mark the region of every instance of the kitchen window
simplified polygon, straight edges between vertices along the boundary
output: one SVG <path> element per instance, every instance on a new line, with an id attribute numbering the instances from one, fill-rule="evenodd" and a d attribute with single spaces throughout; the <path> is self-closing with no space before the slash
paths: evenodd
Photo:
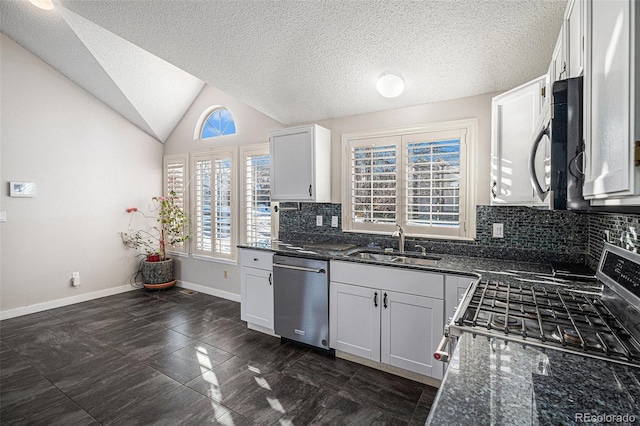
<path id="1" fill-rule="evenodd" d="M 235 203 L 235 167 L 236 149 L 226 149 L 224 150 L 213 150 L 206 153 L 194 154 L 194 203 L 192 223 L 194 223 L 193 238 L 194 255 L 230 260 L 235 260 Z"/>
<path id="2" fill-rule="evenodd" d="M 345 187 L 343 191 L 343 222 L 345 231 L 390 234 L 396 229 L 396 223 L 403 227 L 407 235 L 419 237 L 454 239 L 473 239 L 475 235 L 474 152 L 477 125 L 475 120 L 461 120 L 414 128 L 343 135 L 343 166 Z"/>
<path id="3" fill-rule="evenodd" d="M 243 236 L 246 244 L 267 243 L 277 234 L 277 213 L 272 211 L 273 204 L 270 199 L 270 159 L 268 143 L 243 147 L 241 153 L 243 168 L 242 194 Z"/>
<path id="4" fill-rule="evenodd" d="M 188 157 L 185 153 L 178 155 L 168 155 L 164 157 L 164 185 L 163 192 L 167 197 L 172 190 L 176 195 L 176 200 L 180 208 L 183 212 L 187 212 L 188 204 L 187 179 L 188 173 Z M 187 253 L 187 247 L 186 242 L 181 242 L 168 248 L 169 251 L 177 253 Z"/>

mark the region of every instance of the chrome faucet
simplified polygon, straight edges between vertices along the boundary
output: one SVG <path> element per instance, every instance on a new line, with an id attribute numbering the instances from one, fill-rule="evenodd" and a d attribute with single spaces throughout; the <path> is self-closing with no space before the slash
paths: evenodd
<path id="1" fill-rule="evenodd" d="M 422 255 L 425 256 L 426 256 L 426 248 L 424 246 L 417 244 L 416 243 L 415 248 L 420 248 L 422 252 Z"/>
<path id="2" fill-rule="evenodd" d="M 399 252 L 404 254 L 405 250 L 405 236 L 403 228 L 398 224 L 396 222 L 396 225 L 397 229 L 393 232 L 392 237 L 399 237 Z"/>

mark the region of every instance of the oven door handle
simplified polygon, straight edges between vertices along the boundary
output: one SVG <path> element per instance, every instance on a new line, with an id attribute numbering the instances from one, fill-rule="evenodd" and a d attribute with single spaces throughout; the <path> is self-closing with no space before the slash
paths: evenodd
<path id="1" fill-rule="evenodd" d="M 277 267 L 278 268 L 294 270 L 299 271 L 317 273 L 326 273 L 325 269 L 320 268 L 316 269 L 301 267 L 288 265 L 280 264 L 273 264 L 273 267 Z"/>
<path id="2" fill-rule="evenodd" d="M 450 340 L 447 336 L 443 336 L 437 348 L 433 355 L 436 360 L 444 362 L 448 362 L 449 360 L 449 355 L 448 351 L 445 351 L 446 347 L 450 345 Z"/>

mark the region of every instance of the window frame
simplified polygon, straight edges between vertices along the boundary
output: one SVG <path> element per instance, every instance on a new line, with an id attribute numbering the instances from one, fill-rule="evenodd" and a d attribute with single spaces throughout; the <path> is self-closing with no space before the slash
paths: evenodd
<path id="1" fill-rule="evenodd" d="M 241 193 L 238 195 L 241 197 L 240 220 L 241 227 L 240 238 L 244 243 L 249 244 L 247 232 L 248 221 L 247 214 L 247 193 L 246 193 L 248 181 L 247 180 L 247 161 L 248 157 L 262 155 L 270 156 L 269 143 L 261 143 L 259 144 L 244 145 L 240 147 L 240 160 L 242 164 L 240 168 L 241 176 Z M 271 240 L 277 239 L 279 230 L 279 214 L 275 211 L 275 207 L 280 203 L 271 200 L 271 193 L 270 195 L 271 219 Z"/>
<path id="2" fill-rule="evenodd" d="M 175 189 L 175 187 L 169 183 L 169 168 L 170 164 L 181 164 L 183 168 L 182 175 L 183 175 L 182 190 L 181 189 L 183 202 L 181 207 L 182 211 L 186 214 L 189 221 L 186 231 L 189 235 L 191 226 L 189 196 L 189 161 L 188 154 L 175 154 L 171 155 L 163 155 L 163 195 L 168 196 L 170 191 Z M 189 241 L 191 237 L 188 240 L 181 243 L 181 247 L 169 246 L 167 248 L 167 252 L 175 255 L 184 256 L 188 255 L 190 247 Z"/>
<path id="3" fill-rule="evenodd" d="M 213 260 L 231 262 L 235 262 L 237 258 L 237 231 L 238 227 L 237 204 L 237 147 L 226 147 L 224 148 L 214 149 L 204 152 L 193 153 L 191 163 L 193 168 L 192 201 L 190 210 L 193 218 L 193 227 L 191 249 L 192 257 L 207 260 Z M 198 248 L 198 237 L 196 234 L 198 231 L 198 215 L 197 204 L 198 194 L 197 181 L 198 161 L 211 161 L 211 172 L 209 184 L 212 194 L 215 190 L 215 161 L 229 158 L 231 167 L 230 174 L 230 190 L 229 188 L 230 200 L 229 204 L 230 212 L 230 253 L 225 253 L 216 249 L 215 224 L 215 203 L 213 195 L 211 197 L 210 207 L 211 221 L 211 250 L 205 250 Z"/>
<path id="4" fill-rule="evenodd" d="M 380 145 L 388 145 L 391 140 L 397 140 L 396 167 L 396 222 L 402 226 L 407 236 L 423 238 L 459 240 L 474 240 L 476 236 L 476 199 L 475 188 L 476 174 L 477 118 L 428 124 L 423 126 L 350 133 L 342 134 L 342 216 L 343 232 L 378 234 L 392 234 L 396 228 L 395 224 L 369 223 L 355 223 L 352 219 L 352 186 L 351 151 L 353 146 Z M 422 134 L 429 133 L 451 132 L 460 131 L 465 134 L 460 143 L 460 170 L 459 227 L 454 228 L 456 232 L 448 232 L 452 228 L 436 227 L 427 227 L 408 225 L 406 218 L 407 180 L 406 176 L 407 144 L 416 142 L 415 138 Z"/>
<path id="5" fill-rule="evenodd" d="M 238 129 L 237 122 L 232 112 L 226 107 L 222 105 L 214 105 L 205 109 L 199 118 L 196 124 L 194 131 L 194 140 L 207 140 L 225 136 L 232 136 L 238 134 Z M 208 120 L 211 115 L 215 112 L 222 109 L 226 110 L 230 115 L 234 123 L 235 131 L 234 133 L 224 134 L 203 138 L 202 134 L 204 127 Z"/>

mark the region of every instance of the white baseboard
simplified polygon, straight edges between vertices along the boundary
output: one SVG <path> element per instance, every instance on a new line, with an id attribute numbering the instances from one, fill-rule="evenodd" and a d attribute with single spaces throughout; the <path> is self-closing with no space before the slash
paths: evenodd
<path id="1" fill-rule="evenodd" d="M 0 311 L 0 320 L 8 319 L 52 309 L 100 298 L 135 290 L 138 290 L 130 285 L 124 285 L 117 287 L 111 288 L 56 300 L 44 302 L 4 311 Z"/>
<path id="2" fill-rule="evenodd" d="M 241 295 L 205 286 L 184 281 L 178 280 L 177 286 L 196 291 L 206 294 L 218 297 L 237 302 L 241 302 Z"/>

